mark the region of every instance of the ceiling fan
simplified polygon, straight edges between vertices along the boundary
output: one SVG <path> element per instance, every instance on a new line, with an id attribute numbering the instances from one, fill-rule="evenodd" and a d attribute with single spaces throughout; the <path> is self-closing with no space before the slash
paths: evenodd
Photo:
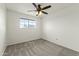
<path id="1" fill-rule="evenodd" d="M 37 12 L 36 16 L 40 15 L 41 13 L 45 14 L 49 14 L 43 10 L 47 9 L 51 7 L 51 5 L 46 6 L 42 8 L 41 9 L 41 5 L 40 4 L 36 5 L 35 3 L 32 3 L 33 5 L 36 9 L 37 10 L 30 10 L 32 11 L 36 11 Z"/>

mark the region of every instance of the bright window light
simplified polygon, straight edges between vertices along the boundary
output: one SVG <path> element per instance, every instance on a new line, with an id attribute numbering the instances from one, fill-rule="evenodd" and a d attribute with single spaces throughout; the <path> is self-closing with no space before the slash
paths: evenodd
<path id="1" fill-rule="evenodd" d="M 31 20 L 23 18 L 21 19 L 20 20 L 20 28 L 36 28 L 36 21 L 35 20 Z"/>
<path id="2" fill-rule="evenodd" d="M 36 21 L 32 20 L 29 20 L 29 28 L 35 28 L 36 26 Z"/>
<path id="3" fill-rule="evenodd" d="M 22 19 L 20 19 L 20 28 L 27 28 L 28 26 L 28 20 Z"/>

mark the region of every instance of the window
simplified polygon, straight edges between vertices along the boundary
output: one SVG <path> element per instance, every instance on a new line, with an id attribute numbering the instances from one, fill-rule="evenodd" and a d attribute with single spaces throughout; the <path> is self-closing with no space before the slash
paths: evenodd
<path id="1" fill-rule="evenodd" d="M 27 28 L 28 26 L 28 20 L 22 19 L 20 19 L 20 28 Z"/>
<path id="2" fill-rule="evenodd" d="M 36 26 L 36 22 L 37 21 L 24 18 L 21 18 L 20 21 L 20 28 L 35 28 Z"/>
<path id="3" fill-rule="evenodd" d="M 29 20 L 29 28 L 35 28 L 36 26 L 36 21 L 32 20 Z"/>

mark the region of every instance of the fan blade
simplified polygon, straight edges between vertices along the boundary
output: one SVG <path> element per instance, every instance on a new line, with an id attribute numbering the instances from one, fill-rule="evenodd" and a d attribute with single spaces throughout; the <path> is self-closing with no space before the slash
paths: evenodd
<path id="1" fill-rule="evenodd" d="M 40 5 L 41 7 L 40 3 L 38 6 L 38 10 L 42 10 L 41 9 Z"/>
<path id="2" fill-rule="evenodd" d="M 49 14 L 47 12 L 43 11 L 42 12 L 42 13 L 47 14 Z"/>
<path id="3" fill-rule="evenodd" d="M 29 10 L 26 12 L 30 12 L 35 11 L 36 12 L 38 10 Z"/>
<path id="4" fill-rule="evenodd" d="M 34 3 L 32 3 L 36 9 L 37 9 L 37 5 Z"/>
<path id="5" fill-rule="evenodd" d="M 43 10 L 47 9 L 51 7 L 51 5 L 47 6 L 41 9 Z"/>

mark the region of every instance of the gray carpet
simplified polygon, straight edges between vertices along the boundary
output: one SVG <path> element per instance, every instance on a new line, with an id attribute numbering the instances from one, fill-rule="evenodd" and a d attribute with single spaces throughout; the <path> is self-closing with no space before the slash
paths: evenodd
<path id="1" fill-rule="evenodd" d="M 74 51 L 60 46 L 50 42 L 42 39 L 37 39 L 39 40 L 35 40 L 31 41 L 18 44 L 8 46 L 5 51 L 3 55 L 4 56 L 79 56 L 79 52 Z"/>

